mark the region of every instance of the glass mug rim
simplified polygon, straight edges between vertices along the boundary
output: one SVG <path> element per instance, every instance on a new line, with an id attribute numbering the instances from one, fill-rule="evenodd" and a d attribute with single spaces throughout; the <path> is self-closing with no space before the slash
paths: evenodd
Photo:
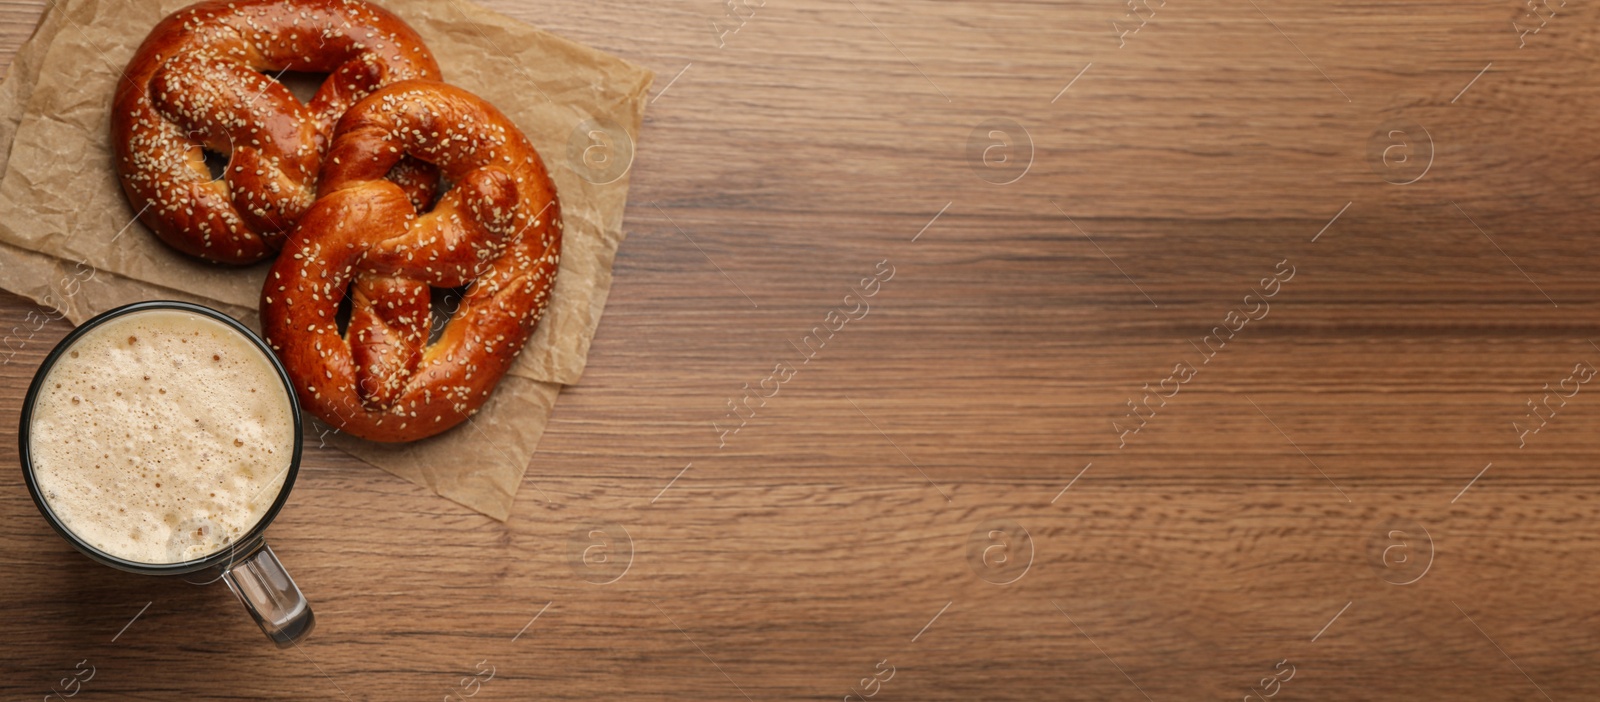
<path id="1" fill-rule="evenodd" d="M 42 362 L 25 396 L 20 418 L 19 449 L 25 481 L 33 501 L 53 530 L 79 551 L 97 562 L 126 572 L 160 576 L 181 575 L 229 565 L 252 556 L 264 541 L 264 533 L 286 503 L 295 482 L 302 459 L 303 426 L 300 407 L 293 384 L 281 362 L 260 337 L 241 322 L 222 312 L 197 304 L 178 301 L 154 300 L 134 303 L 113 309 L 98 315 L 80 325 L 57 344 Z M 290 404 L 290 415 L 293 427 L 293 453 L 284 481 L 272 505 L 246 534 L 226 547 L 200 558 L 176 563 L 150 563 L 128 560 L 101 550 L 88 543 L 65 526 L 50 507 L 36 482 L 31 451 L 31 425 L 36 402 L 48 375 L 62 355 L 90 331 L 112 320 L 135 313 L 168 310 L 197 314 L 221 323 L 245 338 L 264 355 L 282 383 Z"/>

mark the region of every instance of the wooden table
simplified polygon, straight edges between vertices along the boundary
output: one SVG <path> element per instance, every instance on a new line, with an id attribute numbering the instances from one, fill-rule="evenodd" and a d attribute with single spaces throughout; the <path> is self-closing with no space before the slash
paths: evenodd
<path id="1" fill-rule="evenodd" d="M 1577 1 L 1534 18 L 1516 1 L 1405 4 L 1260 0 L 1167 4 L 782 0 L 728 9 L 711 0 L 635 3 L 498 0 L 490 6 L 657 70 L 612 297 L 583 382 L 564 393 L 509 523 L 496 523 L 333 451 L 313 448 L 272 541 L 315 605 L 320 627 L 298 650 L 272 650 L 225 590 L 118 574 L 78 556 L 39 519 L 16 471 L 0 472 L 0 688 L 8 699 L 37 699 L 81 663 L 95 668 L 88 699 L 641 699 L 1122 700 L 1591 699 L 1600 693 L 1600 537 L 1600 399 L 1585 384 L 1599 363 L 1595 220 L 1598 14 Z M 27 379 L 67 325 L 50 324 L 0 370 L 8 438 Z M 40 2 L 0 2 L 6 51 L 30 33 Z M 838 322 L 882 261 L 895 272 L 822 347 L 807 338 Z M 22 325 L 33 304 L 0 298 L 0 330 Z M 3 439 L 0 460 L 15 465 L 14 441 Z"/>

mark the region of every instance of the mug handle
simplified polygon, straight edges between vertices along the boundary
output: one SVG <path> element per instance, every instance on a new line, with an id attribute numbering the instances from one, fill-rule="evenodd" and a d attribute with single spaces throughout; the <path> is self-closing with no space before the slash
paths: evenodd
<path id="1" fill-rule="evenodd" d="M 315 625 L 315 618 L 309 603 L 269 546 L 262 542 L 259 549 L 227 567 L 222 576 L 231 591 L 238 597 L 266 635 L 280 648 L 287 648 L 309 636 Z"/>

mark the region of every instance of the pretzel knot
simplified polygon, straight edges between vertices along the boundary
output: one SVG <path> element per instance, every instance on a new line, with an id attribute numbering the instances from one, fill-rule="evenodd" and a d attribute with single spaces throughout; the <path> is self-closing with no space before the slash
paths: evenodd
<path id="1" fill-rule="evenodd" d="M 349 107 L 383 85 L 409 79 L 440 79 L 440 67 L 414 30 L 389 12 L 361 0 L 207 0 L 176 13 L 161 21 L 139 48 L 118 85 L 112 116 L 112 135 L 119 178 L 140 219 L 165 242 L 186 254 L 221 263 L 243 265 L 267 259 L 280 248 L 287 233 L 313 202 L 324 150 L 338 120 Z M 311 102 L 305 105 L 273 77 L 289 70 L 330 74 Z M 406 163 L 396 177 L 411 184 L 411 195 L 419 202 L 430 200 L 435 179 Z M 229 158 L 223 177 L 214 181 L 205 157 L 207 151 Z"/>
<path id="2" fill-rule="evenodd" d="M 269 274 L 261 302 L 264 333 L 294 381 L 302 404 L 330 425 L 358 437 L 385 442 L 411 441 L 444 432 L 474 414 L 510 367 L 544 312 L 557 274 L 563 227 L 555 189 L 535 148 L 506 116 L 469 92 L 440 83 L 410 80 L 380 90 L 351 109 L 341 122 L 323 174 L 320 197 L 303 218 Z M 451 188 L 424 214 L 386 174 L 407 155 L 438 167 Z M 469 285 L 454 316 L 431 345 L 430 288 L 457 288 Z M 348 329 L 341 333 L 337 316 L 348 289 L 351 302 Z"/>

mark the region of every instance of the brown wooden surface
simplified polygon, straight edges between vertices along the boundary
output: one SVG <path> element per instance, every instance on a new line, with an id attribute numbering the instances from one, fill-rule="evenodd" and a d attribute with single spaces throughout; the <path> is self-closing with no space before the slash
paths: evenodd
<path id="1" fill-rule="evenodd" d="M 16 470 L 0 473 L 0 689 L 7 699 L 39 699 L 81 660 L 96 667 L 87 699 L 441 699 L 481 665 L 495 670 L 478 699 L 842 699 L 884 659 L 897 670 L 873 699 L 1242 699 L 1285 658 L 1297 671 L 1273 699 L 1592 699 L 1600 694 L 1599 513 L 1600 387 L 1585 387 L 1520 448 L 1516 422 L 1580 363 L 1599 364 L 1595 221 L 1600 13 L 1571 1 L 1520 47 L 1513 19 L 1537 27 L 1516 1 L 1410 3 L 1170 0 L 1119 49 L 1120 3 L 769 0 L 720 48 L 711 22 L 734 26 L 714 0 L 656 3 L 496 0 L 491 6 L 659 72 L 638 155 L 617 279 L 584 382 L 564 394 L 508 524 L 496 523 L 330 450 L 312 450 L 271 540 L 316 607 L 320 629 L 299 650 L 273 651 L 226 590 L 114 573 L 76 554 L 40 520 Z M 724 447 L 712 426 L 746 382 L 756 386 L 884 258 L 897 276 Z M 1022 125 L 1036 148 L 1028 173 L 1008 186 L 968 153 L 974 128 L 994 118 Z M 1297 272 L 1270 307 L 1203 366 L 1195 345 L 1286 258 Z M 12 438 L 22 392 L 43 354 L 68 328 L 50 323 L 0 370 L 0 424 Z M 986 568 L 970 534 L 1006 519 L 1030 533 L 1034 552 L 1025 574 Z M 1425 127 L 1436 158 L 1421 181 L 1395 186 L 1418 161 L 1385 165 L 1371 139 L 1402 122 Z M 1184 360 L 1199 370 L 1122 449 L 1113 422 Z M 0 2 L 0 44 L 11 51 L 30 33 L 40 2 Z M 583 538 L 625 529 L 632 541 L 601 563 Z M 22 325 L 34 305 L 0 297 L 0 330 Z M 1412 520 L 1401 546 L 1382 561 L 1390 519 Z M 10 438 L 0 441 L 0 462 L 16 463 Z"/>

